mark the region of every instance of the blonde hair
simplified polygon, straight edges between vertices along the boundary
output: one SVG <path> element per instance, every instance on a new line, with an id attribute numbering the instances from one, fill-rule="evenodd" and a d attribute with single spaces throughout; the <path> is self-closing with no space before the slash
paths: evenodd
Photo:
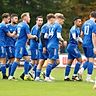
<path id="1" fill-rule="evenodd" d="M 59 18 L 64 19 L 64 15 L 61 13 L 55 13 L 55 18 Z"/>
<path id="2" fill-rule="evenodd" d="M 25 16 L 29 15 L 29 12 L 25 12 L 27 13 L 22 13 L 21 18 L 22 20 Z"/>

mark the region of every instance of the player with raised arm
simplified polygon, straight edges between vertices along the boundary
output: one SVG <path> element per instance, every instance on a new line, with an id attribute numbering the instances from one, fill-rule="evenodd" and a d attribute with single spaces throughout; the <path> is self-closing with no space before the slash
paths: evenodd
<path id="1" fill-rule="evenodd" d="M 13 76 L 15 71 L 17 67 L 20 62 L 20 59 L 23 57 L 25 59 L 24 64 L 24 71 L 25 77 L 24 75 L 24 80 L 29 80 L 30 79 L 28 75 L 29 64 L 29 60 L 30 60 L 28 56 L 28 53 L 26 49 L 26 43 L 28 39 L 36 39 L 37 41 L 37 36 L 35 35 L 31 35 L 30 30 L 28 23 L 30 23 L 30 16 L 28 12 L 25 13 L 24 12 L 21 16 L 22 20 L 22 22 L 20 22 L 17 26 L 16 31 L 17 29 L 18 38 L 15 45 L 15 59 L 13 63 L 11 68 L 11 72 L 9 78 L 7 79 L 12 80 L 13 78 Z"/>
<path id="2" fill-rule="evenodd" d="M 54 14 L 50 13 L 49 13 L 46 18 L 47 18 L 47 23 L 44 24 L 41 29 L 41 34 L 40 39 L 41 37 L 39 44 L 39 63 L 37 67 L 36 74 L 36 79 L 34 80 L 39 81 L 40 79 L 40 75 L 42 67 L 45 61 L 46 59 L 47 61 L 48 55 L 47 47 L 49 34 L 50 28 L 54 23 L 55 19 L 55 18 Z"/>
<path id="3" fill-rule="evenodd" d="M 8 61 L 9 67 L 9 71 L 8 75 L 10 76 L 11 67 L 14 60 L 15 54 L 15 45 L 16 39 L 17 38 L 13 37 L 6 36 L 6 49 Z M 18 21 L 18 15 L 16 14 L 11 14 L 11 23 L 8 24 L 7 27 L 8 25 L 8 29 L 12 34 L 15 30 L 16 33 L 16 29 Z"/>
<path id="4" fill-rule="evenodd" d="M 5 24 L 8 24 L 10 20 L 10 16 L 9 13 L 3 13 L 2 16 L 2 22 L 0 24 L 0 57 L 1 69 L 3 77 L 3 79 L 7 79 L 8 77 L 6 75 L 6 36 L 14 37 L 16 33 L 17 32 L 10 33 L 8 29 L 8 26 Z"/>
<path id="5" fill-rule="evenodd" d="M 69 43 L 67 47 L 68 57 L 67 65 L 65 71 L 65 76 L 64 80 L 67 81 L 71 81 L 69 77 L 70 70 L 73 60 L 76 59 L 78 61 L 75 66 L 74 71 L 74 75 L 72 76 L 72 80 L 78 80 L 76 81 L 80 80 L 77 76 L 77 74 L 79 70 L 80 66 L 82 62 L 81 54 L 78 48 L 78 43 L 81 42 L 82 44 L 82 39 L 78 36 L 80 36 L 80 28 L 82 24 L 81 18 L 78 17 L 74 19 L 74 24 L 70 30 L 69 41 Z"/>
<path id="6" fill-rule="evenodd" d="M 80 78 L 81 77 L 82 77 L 83 72 L 86 68 L 88 71 L 86 81 L 89 82 L 94 82 L 91 78 L 93 70 L 94 58 L 94 52 L 96 55 L 96 43 L 94 43 L 96 39 L 94 41 L 95 34 L 94 34 L 96 31 L 95 32 L 96 24 L 95 25 L 96 17 L 96 11 L 92 11 L 90 14 L 90 19 L 85 22 L 82 27 L 82 34 L 81 34 L 83 38 L 83 48 L 85 56 L 87 57 L 87 61 L 85 62 L 81 68 L 78 73 Z"/>
<path id="7" fill-rule="evenodd" d="M 58 52 L 59 46 L 59 40 L 63 42 L 64 41 L 61 35 L 62 29 L 62 25 L 64 22 L 64 18 L 63 14 L 59 13 L 58 15 L 55 14 L 56 17 L 55 22 L 51 27 L 49 31 L 49 35 L 47 48 L 49 56 L 48 57 L 48 64 L 46 68 L 46 72 L 45 81 L 49 81 L 48 82 L 52 81 L 50 78 L 50 74 L 52 70 L 53 69 L 60 63 L 59 60 Z M 56 66 L 53 66 L 54 65 Z"/>

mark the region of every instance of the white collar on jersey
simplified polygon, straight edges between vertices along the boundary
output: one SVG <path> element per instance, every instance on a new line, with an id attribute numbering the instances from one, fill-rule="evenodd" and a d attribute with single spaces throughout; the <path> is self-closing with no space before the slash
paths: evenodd
<path id="1" fill-rule="evenodd" d="M 91 17 L 90 20 L 91 20 L 95 22 L 95 19 Z"/>

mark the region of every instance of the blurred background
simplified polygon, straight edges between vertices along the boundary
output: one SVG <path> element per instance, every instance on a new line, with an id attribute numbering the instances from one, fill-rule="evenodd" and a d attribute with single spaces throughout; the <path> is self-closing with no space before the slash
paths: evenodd
<path id="1" fill-rule="evenodd" d="M 35 24 L 35 20 L 36 16 L 41 15 L 44 17 L 44 22 L 46 22 L 46 15 L 51 12 L 54 13 L 59 12 L 63 13 L 66 19 L 65 22 L 63 29 L 62 36 L 63 34 L 64 39 L 68 41 L 68 39 L 69 35 L 68 35 L 70 27 L 71 27 L 73 22 L 72 23 L 73 18 L 77 16 L 81 16 L 84 22 L 87 18 L 88 20 L 88 16 L 91 11 L 96 9 L 96 0 L 0 0 L 0 19 L 1 21 L 1 17 L 2 13 L 6 12 L 13 13 L 17 13 L 20 19 L 20 15 L 24 12 L 30 12 L 31 16 L 31 20 L 30 27 L 31 27 Z"/>

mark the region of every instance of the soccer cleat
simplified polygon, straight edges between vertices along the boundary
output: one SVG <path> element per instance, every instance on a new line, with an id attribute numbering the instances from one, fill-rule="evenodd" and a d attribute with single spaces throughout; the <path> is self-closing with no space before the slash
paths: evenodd
<path id="1" fill-rule="evenodd" d="M 8 79 L 8 76 L 4 75 L 2 79 Z"/>
<path id="2" fill-rule="evenodd" d="M 42 80 L 38 77 L 36 77 L 35 80 L 36 81 L 42 82 Z"/>
<path id="3" fill-rule="evenodd" d="M 70 78 L 65 78 L 64 81 L 71 81 Z"/>
<path id="4" fill-rule="evenodd" d="M 81 79 L 77 76 L 72 76 L 72 80 L 75 81 L 82 81 L 82 79 Z"/>
<path id="5" fill-rule="evenodd" d="M 33 81 L 34 79 L 27 75 L 25 75 L 24 78 L 25 81 Z"/>
<path id="6" fill-rule="evenodd" d="M 55 78 L 54 77 L 50 75 L 49 77 L 51 80 L 55 80 Z M 45 80 L 45 72 L 42 72 L 42 75 Z"/>
<path id="7" fill-rule="evenodd" d="M 8 79 L 9 80 L 13 80 L 13 76 L 9 76 Z"/>
<path id="8" fill-rule="evenodd" d="M 83 81 L 82 76 L 82 74 L 78 73 L 78 78 L 81 80 L 79 81 Z"/>
<path id="9" fill-rule="evenodd" d="M 23 81 L 24 79 L 24 75 L 21 75 L 20 77 Z"/>
<path id="10" fill-rule="evenodd" d="M 49 77 L 51 80 L 55 80 L 55 78 L 54 77 L 50 75 Z"/>
<path id="11" fill-rule="evenodd" d="M 32 69 L 28 74 L 29 74 L 31 78 L 35 78 L 35 73 Z"/>
<path id="12" fill-rule="evenodd" d="M 43 72 L 41 73 L 44 79 L 45 79 L 45 72 Z"/>
<path id="13" fill-rule="evenodd" d="M 52 81 L 49 77 L 45 77 L 45 81 L 48 82 L 52 82 Z"/>
<path id="14" fill-rule="evenodd" d="M 91 79 L 86 79 L 86 82 L 94 83 L 95 81 Z"/>

